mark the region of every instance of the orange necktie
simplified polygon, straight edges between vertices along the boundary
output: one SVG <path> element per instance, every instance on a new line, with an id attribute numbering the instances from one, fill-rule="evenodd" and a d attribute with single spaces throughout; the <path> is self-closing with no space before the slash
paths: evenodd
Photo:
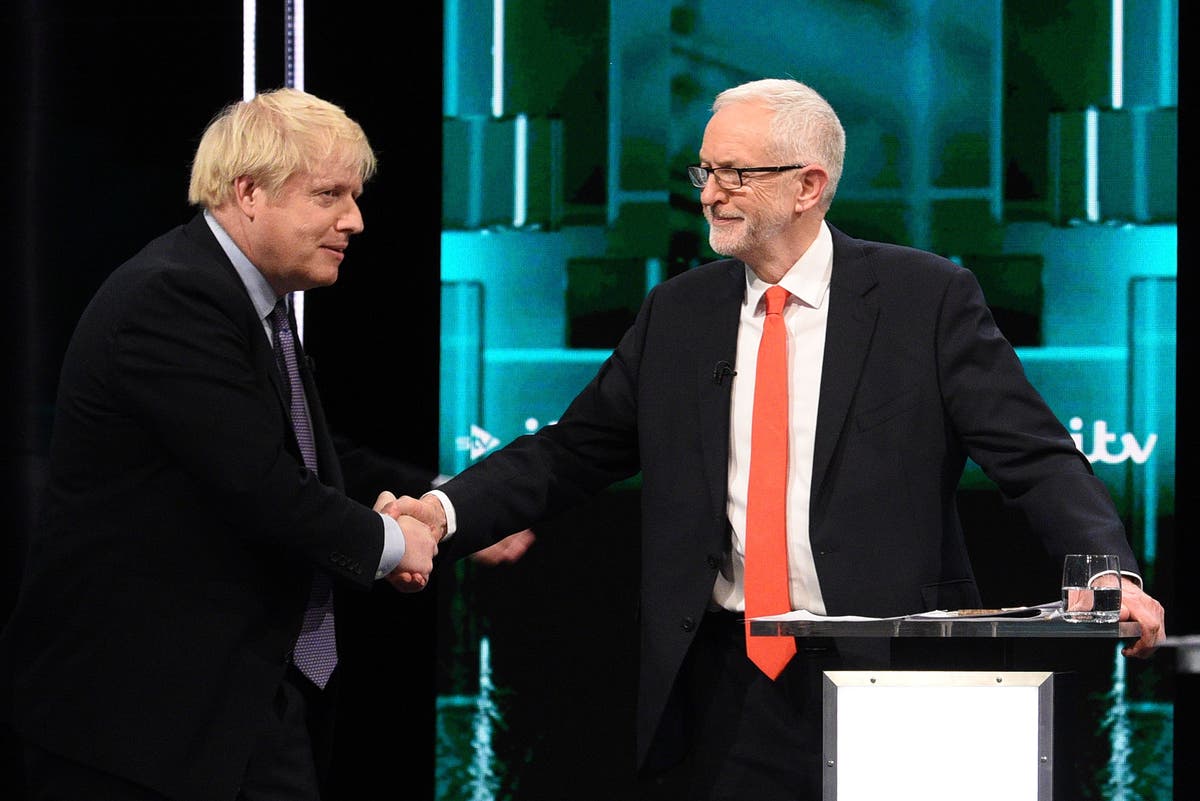
<path id="1" fill-rule="evenodd" d="M 745 596 L 747 653 L 750 659 L 770 678 L 775 679 L 796 652 L 794 638 L 781 636 L 750 636 L 749 618 L 790 612 L 787 566 L 786 527 L 786 486 L 788 451 L 788 414 L 786 356 L 786 331 L 782 313 L 789 292 L 780 286 L 773 286 L 765 292 L 766 312 L 757 360 L 757 371 L 753 407 L 751 450 L 745 545 Z"/>

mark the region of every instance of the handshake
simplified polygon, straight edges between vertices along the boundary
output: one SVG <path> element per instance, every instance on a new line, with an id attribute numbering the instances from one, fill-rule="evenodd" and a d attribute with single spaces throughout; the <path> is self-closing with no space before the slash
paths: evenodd
<path id="1" fill-rule="evenodd" d="M 419 499 L 408 496 L 397 497 L 389 491 L 383 491 L 378 497 L 373 507 L 376 512 L 388 515 L 398 522 L 405 540 L 405 552 L 399 564 L 385 577 L 393 587 L 402 592 L 419 592 L 426 587 L 433 569 L 433 557 L 437 555 L 439 542 L 447 535 L 447 517 L 441 502 L 431 494 Z M 512 563 L 520 559 L 536 539 L 532 530 L 526 529 L 509 536 L 471 555 L 473 561 L 490 566 Z"/>

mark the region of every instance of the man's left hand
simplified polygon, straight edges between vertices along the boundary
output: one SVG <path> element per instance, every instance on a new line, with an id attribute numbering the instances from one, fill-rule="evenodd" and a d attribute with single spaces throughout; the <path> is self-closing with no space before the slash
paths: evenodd
<path id="1" fill-rule="evenodd" d="M 1148 658 L 1166 639 L 1164 612 L 1162 605 L 1147 593 L 1134 581 L 1126 579 L 1122 582 L 1122 595 L 1120 621 L 1135 621 L 1141 625 L 1141 636 L 1136 642 L 1121 651 L 1126 657 Z"/>

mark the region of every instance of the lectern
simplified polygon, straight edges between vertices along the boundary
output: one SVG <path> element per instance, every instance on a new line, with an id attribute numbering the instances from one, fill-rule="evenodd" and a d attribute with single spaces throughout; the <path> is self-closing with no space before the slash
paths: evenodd
<path id="1" fill-rule="evenodd" d="M 1055 674 L 1054 670 L 856 670 L 826 671 L 823 680 L 823 801 L 873 801 L 880 798 L 909 797 L 908 792 L 917 790 L 922 801 L 1050 801 L 1055 798 Z M 1068 623 L 1047 607 L 1032 608 L 1026 617 L 974 613 L 970 610 L 886 619 L 790 617 L 753 619 L 750 633 L 757 636 L 874 638 L 1107 639 L 1136 638 L 1141 633 L 1137 623 Z"/>

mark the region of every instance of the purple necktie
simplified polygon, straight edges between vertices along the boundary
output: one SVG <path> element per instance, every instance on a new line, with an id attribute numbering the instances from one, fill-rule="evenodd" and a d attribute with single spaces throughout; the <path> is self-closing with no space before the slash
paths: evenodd
<path id="1" fill-rule="evenodd" d="M 293 662 L 301 672 L 322 689 L 326 686 L 337 662 L 332 597 L 332 581 L 323 570 L 316 570 L 301 630 L 293 651 Z M 288 313 L 287 299 L 283 298 L 278 301 L 270 316 L 273 334 L 273 343 L 277 364 L 285 383 L 291 421 L 305 465 L 315 476 L 317 472 L 316 449 L 298 364 L 295 340 Z"/>

